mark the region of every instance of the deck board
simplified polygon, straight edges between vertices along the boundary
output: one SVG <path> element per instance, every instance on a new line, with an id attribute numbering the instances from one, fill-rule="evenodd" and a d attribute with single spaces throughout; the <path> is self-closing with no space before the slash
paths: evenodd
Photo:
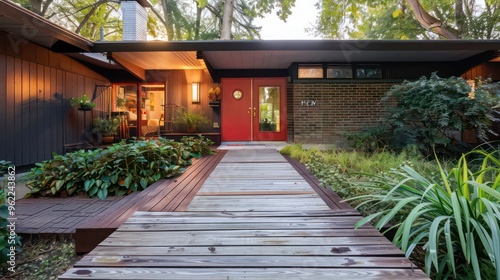
<path id="1" fill-rule="evenodd" d="M 160 209 L 152 202 L 138 210 L 114 232 L 58 279 L 60 279 L 270 279 L 429 279 L 407 259 L 402 251 L 397 248 L 378 231 L 368 224 L 355 230 L 354 226 L 362 217 L 359 212 L 352 208 L 335 194 L 321 187 L 318 181 L 298 163 L 284 157 L 274 150 L 230 150 L 220 161 L 216 167 L 198 167 L 198 174 L 192 173 L 185 183 L 191 194 L 197 192 L 193 199 L 184 204 L 183 211 L 174 212 L 164 207 Z M 157 193 L 161 200 L 177 202 L 166 191 Z M 178 193 L 183 197 L 187 192 L 179 188 Z"/>

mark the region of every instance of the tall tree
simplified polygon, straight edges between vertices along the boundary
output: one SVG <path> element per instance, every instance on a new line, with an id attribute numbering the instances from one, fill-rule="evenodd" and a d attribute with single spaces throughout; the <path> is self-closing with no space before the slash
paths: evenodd
<path id="1" fill-rule="evenodd" d="M 153 12 L 165 26 L 169 40 L 201 40 L 226 39 L 252 39 L 259 38 L 260 27 L 256 26 L 253 22 L 257 17 L 261 17 L 272 12 L 275 8 L 278 16 L 284 21 L 290 13 L 296 0 L 182 0 L 157 0 L 158 5 L 154 5 Z"/>
<path id="2" fill-rule="evenodd" d="M 224 11 L 222 21 L 222 27 L 220 39 L 223 40 L 230 40 L 231 38 L 231 32 L 232 22 L 234 7 L 234 0 L 225 0 L 224 3 Z"/>
<path id="3" fill-rule="evenodd" d="M 53 2 L 53 0 L 19 0 L 17 1 L 13 1 L 20 4 L 24 7 L 36 13 L 41 16 L 45 16 L 48 12 L 49 8 Z"/>
<path id="4" fill-rule="evenodd" d="M 454 39 L 491 39 L 500 38 L 500 1 L 496 0 L 363 0 L 322 0 L 317 2 L 316 6 L 321 12 L 314 32 L 327 38 L 357 38 L 380 39 L 420 39 L 424 38 L 435 39 L 439 38 Z"/>
<path id="5" fill-rule="evenodd" d="M 54 10 L 57 11 L 56 15 L 51 18 L 51 20 L 72 30 L 76 33 L 93 40 L 99 40 L 101 27 L 104 29 L 106 40 L 112 40 L 121 39 L 121 22 L 119 16 L 119 5 L 116 0 L 100 0 L 96 1 L 90 0 L 65 0 L 54 3 Z"/>

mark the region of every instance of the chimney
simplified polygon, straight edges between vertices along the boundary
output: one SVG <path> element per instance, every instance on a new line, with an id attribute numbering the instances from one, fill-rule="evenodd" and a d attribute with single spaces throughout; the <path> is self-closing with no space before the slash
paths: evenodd
<path id="1" fill-rule="evenodd" d="M 140 40 L 144 41 L 147 40 L 147 22 L 148 16 L 145 7 L 150 7 L 149 1 L 141 0 L 129 0 L 125 1 L 121 1 L 121 7 L 123 18 L 123 40 L 133 40 L 135 41 Z"/>

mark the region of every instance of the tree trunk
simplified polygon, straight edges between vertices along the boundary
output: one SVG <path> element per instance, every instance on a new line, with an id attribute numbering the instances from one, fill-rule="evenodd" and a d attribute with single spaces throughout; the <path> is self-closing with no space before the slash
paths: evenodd
<path id="1" fill-rule="evenodd" d="M 199 5 L 197 5 L 197 11 L 196 16 L 195 29 L 194 40 L 200 40 L 200 28 L 201 24 L 202 8 L 199 7 Z"/>
<path id="2" fill-rule="evenodd" d="M 466 14 L 465 16 L 464 8 L 464 4 L 463 0 L 456 0 L 455 3 L 455 16 L 457 24 L 459 34 L 462 35 L 467 33 Z"/>
<path id="3" fill-rule="evenodd" d="M 448 39 L 459 39 L 459 36 L 443 26 L 443 23 L 438 19 L 428 13 L 422 6 L 418 0 L 406 0 L 410 6 L 417 20 L 421 25 L 435 33 Z"/>
<path id="4" fill-rule="evenodd" d="M 75 33 L 79 34 L 81 30 L 89 20 L 91 16 L 93 16 L 96 11 L 99 7 L 101 5 L 110 2 L 110 0 L 101 0 L 96 2 L 92 5 L 92 6 L 91 10 L 88 12 L 75 30 Z"/>
<path id="5" fill-rule="evenodd" d="M 163 22 L 165 26 L 167 34 L 167 40 L 171 41 L 175 39 L 174 28 L 170 10 L 170 1 L 172 0 L 162 0 L 161 2 L 164 14 L 164 20 Z"/>
<path id="6" fill-rule="evenodd" d="M 31 0 L 31 10 L 35 13 L 39 15 L 43 16 L 43 14 L 41 14 L 42 8 L 42 0 Z"/>
<path id="7" fill-rule="evenodd" d="M 223 40 L 231 40 L 231 36 L 232 18 L 234 8 L 233 4 L 235 0 L 225 0 L 224 6 L 223 19 L 221 34 L 220 39 Z"/>

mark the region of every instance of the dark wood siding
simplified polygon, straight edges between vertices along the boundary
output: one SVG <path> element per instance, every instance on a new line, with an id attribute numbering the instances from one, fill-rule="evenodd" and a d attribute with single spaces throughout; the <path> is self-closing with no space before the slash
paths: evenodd
<path id="1" fill-rule="evenodd" d="M 83 113 L 69 105 L 69 99 L 86 93 L 90 98 L 93 94 L 95 86 L 105 84 L 108 80 L 65 55 L 54 53 L 42 47 L 26 42 L 19 45 L 9 44 L 9 37 L 4 33 L 0 33 L 0 98 L 0 130 L 2 134 L 0 138 L 0 160 L 4 159 L 13 162 L 16 166 L 28 165 L 52 158 L 52 152 L 62 153 L 65 143 L 79 142 L 83 136 Z M 99 115 L 99 112 L 88 112 L 87 117 L 87 129 L 91 129 L 92 115 Z M 97 104 L 102 102 L 103 96 L 96 99 Z"/>
<path id="2" fill-rule="evenodd" d="M 498 62 L 492 62 L 488 63 L 485 63 L 477 66 L 469 70 L 461 76 L 465 79 L 469 79 L 474 80 L 475 78 L 482 77 L 483 79 L 490 78 L 494 81 L 500 81 L 500 63 Z"/>

